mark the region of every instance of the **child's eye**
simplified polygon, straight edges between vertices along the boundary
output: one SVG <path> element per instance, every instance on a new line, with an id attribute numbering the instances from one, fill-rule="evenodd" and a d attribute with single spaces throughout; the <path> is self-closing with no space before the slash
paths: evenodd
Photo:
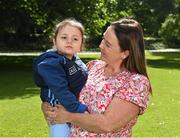
<path id="1" fill-rule="evenodd" d="M 68 37 L 64 36 L 59 37 L 62 39 L 66 39 Z"/>
<path id="2" fill-rule="evenodd" d="M 72 40 L 77 41 L 78 41 L 78 38 L 75 38 Z"/>

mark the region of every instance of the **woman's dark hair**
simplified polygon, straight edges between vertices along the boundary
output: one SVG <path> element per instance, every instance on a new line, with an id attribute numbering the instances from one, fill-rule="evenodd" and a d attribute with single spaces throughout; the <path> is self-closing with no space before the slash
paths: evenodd
<path id="1" fill-rule="evenodd" d="M 143 31 L 141 26 L 136 20 L 124 18 L 117 21 L 111 23 L 111 25 L 113 28 L 115 32 L 115 34 L 119 42 L 120 49 L 123 51 L 129 50 L 129 55 L 125 60 L 124 58 L 123 63 L 127 69 L 131 72 L 136 72 L 145 76 L 149 79 L 147 72 L 145 56 L 144 40 L 143 35 Z M 151 86 L 150 88 L 150 92 L 152 92 Z"/>

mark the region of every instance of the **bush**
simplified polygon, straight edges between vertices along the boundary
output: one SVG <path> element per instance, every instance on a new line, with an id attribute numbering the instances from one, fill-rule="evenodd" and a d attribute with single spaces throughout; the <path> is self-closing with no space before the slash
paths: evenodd
<path id="1" fill-rule="evenodd" d="M 171 14 L 168 16 L 167 17 L 165 21 L 162 25 L 159 31 L 159 34 L 163 39 L 170 47 L 172 46 L 179 47 L 180 43 L 180 15 L 178 14 Z"/>
<path id="2" fill-rule="evenodd" d="M 155 37 L 146 37 L 144 38 L 145 42 L 145 49 L 148 50 L 163 49 L 164 49 L 168 47 L 167 44 L 165 44 L 161 38 Z"/>
<path id="3" fill-rule="evenodd" d="M 87 38 L 85 43 L 85 47 L 87 51 L 99 51 L 99 45 L 101 42 L 102 38 L 100 37 L 91 37 Z"/>
<path id="4" fill-rule="evenodd" d="M 50 48 L 52 44 L 51 43 L 48 39 L 48 37 L 44 35 L 21 35 L 10 33 L 3 33 L 5 34 L 0 34 L 0 51 L 43 51 Z"/>

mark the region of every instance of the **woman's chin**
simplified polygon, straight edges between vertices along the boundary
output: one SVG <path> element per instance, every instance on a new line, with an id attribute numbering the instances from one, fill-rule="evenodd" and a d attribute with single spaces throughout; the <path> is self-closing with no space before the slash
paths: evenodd
<path id="1" fill-rule="evenodd" d="M 100 60 L 105 61 L 105 58 L 101 56 L 100 55 Z"/>
<path id="2" fill-rule="evenodd" d="M 100 60 L 103 60 L 102 54 L 100 57 Z"/>

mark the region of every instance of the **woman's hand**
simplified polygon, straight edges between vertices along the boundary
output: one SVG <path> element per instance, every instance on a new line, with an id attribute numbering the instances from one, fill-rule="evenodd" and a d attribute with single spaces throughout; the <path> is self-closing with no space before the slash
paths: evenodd
<path id="1" fill-rule="evenodd" d="M 51 124 L 53 121 L 55 117 L 55 111 L 57 108 L 58 107 L 54 107 L 50 106 L 50 104 L 46 102 L 44 102 L 41 104 L 41 108 L 44 115 L 44 117 L 48 124 Z"/>
<path id="2" fill-rule="evenodd" d="M 60 105 L 56 105 L 55 107 L 50 106 L 50 104 L 46 102 L 43 102 L 41 106 L 42 111 L 44 115 L 45 119 L 46 120 L 48 124 L 52 124 L 63 123 L 67 122 L 68 113 L 70 112 L 66 111 L 64 107 Z"/>
<path id="3" fill-rule="evenodd" d="M 53 122 L 51 122 L 55 124 L 60 123 L 64 123 L 68 122 L 68 115 L 71 113 L 67 111 L 66 110 L 62 105 L 56 105 L 56 109 L 55 109 L 54 113 L 49 112 L 47 113 L 50 118 L 53 118 Z"/>
<path id="4" fill-rule="evenodd" d="M 47 102 L 42 102 L 41 107 L 41 109 L 43 113 L 45 119 L 47 122 L 47 119 L 46 110 L 49 105 Z"/>

